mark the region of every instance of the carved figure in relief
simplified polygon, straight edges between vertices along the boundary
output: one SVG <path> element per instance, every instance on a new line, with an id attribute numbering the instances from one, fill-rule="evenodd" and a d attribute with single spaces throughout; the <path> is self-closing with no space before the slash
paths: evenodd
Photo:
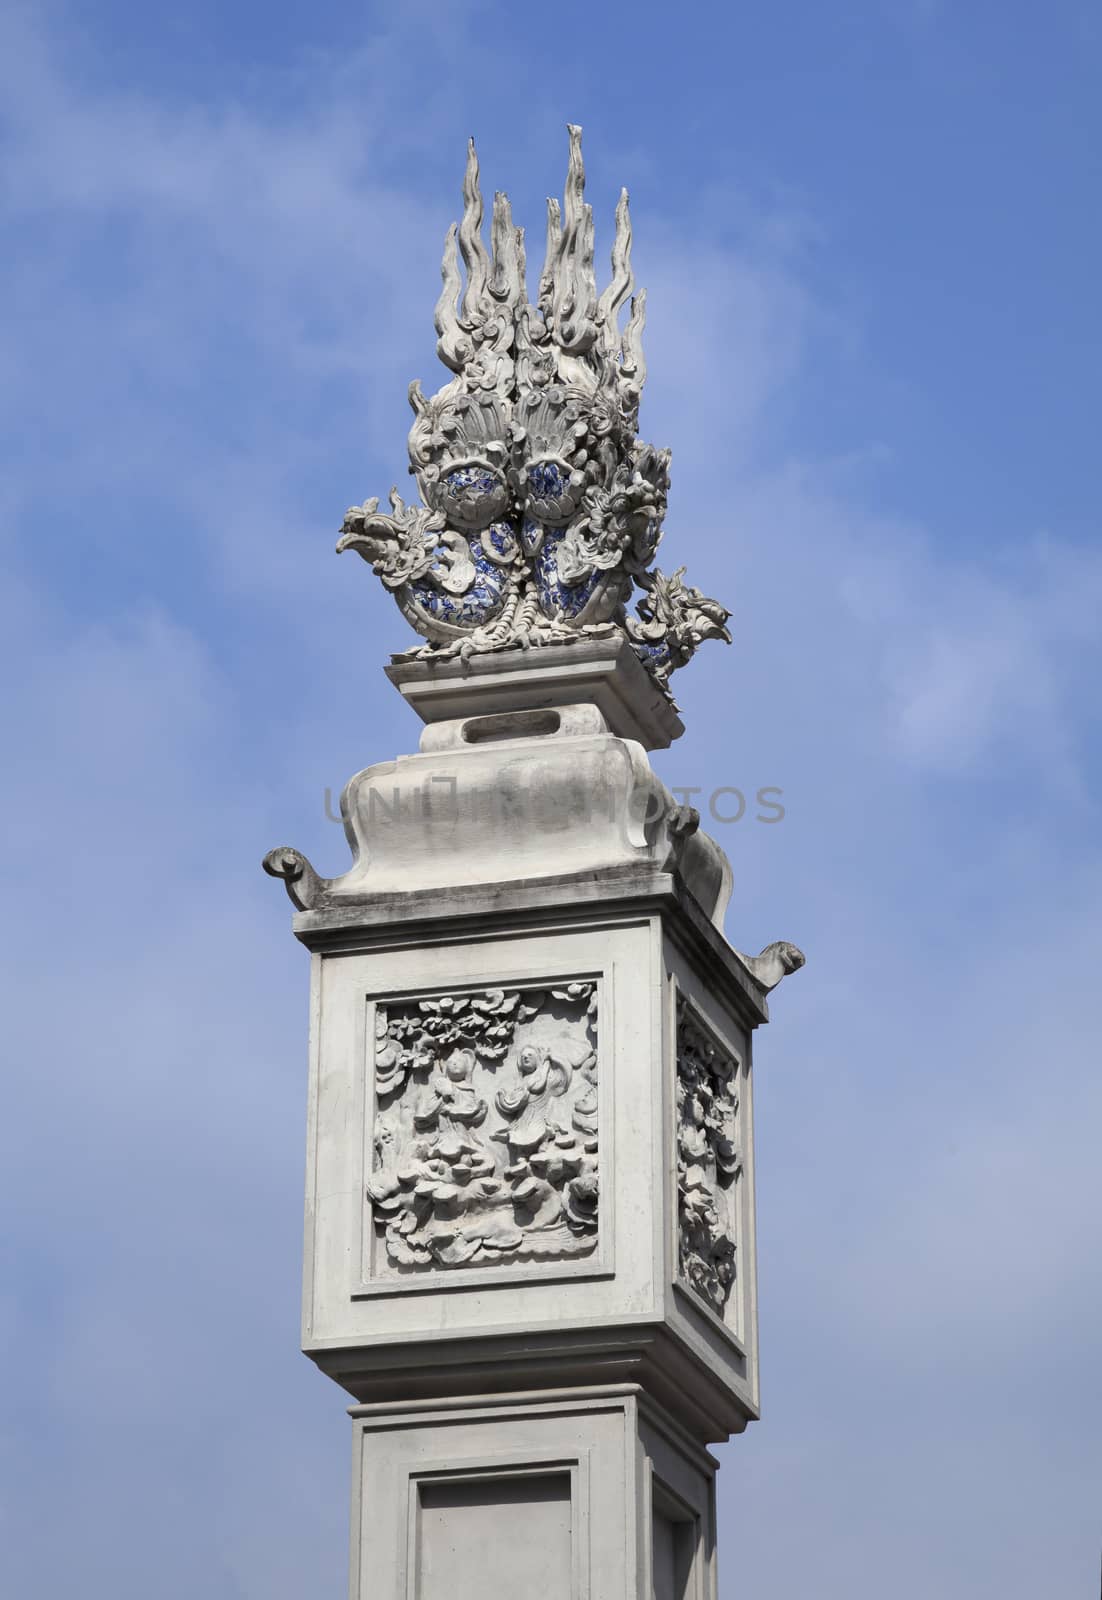
<path id="1" fill-rule="evenodd" d="M 557 1055 L 547 1046 L 526 1045 L 518 1053 L 515 1067 L 520 1079 L 515 1088 L 501 1089 L 495 1097 L 496 1106 L 509 1124 L 493 1136 L 506 1142 L 514 1159 L 526 1157 L 541 1146 L 549 1134 L 564 1135 L 570 1131 L 554 1118 L 553 1102 L 565 1095 L 572 1079 L 572 1066 L 562 1053 Z M 582 1055 L 591 1054 L 583 1044 Z"/>
<path id="2" fill-rule="evenodd" d="M 454 1050 L 444 1064 L 443 1071 L 435 1073 L 419 1100 L 413 1123 L 418 1130 L 434 1130 L 429 1144 L 432 1153 L 447 1162 L 459 1163 L 469 1158 L 485 1158 L 485 1150 L 471 1131 L 484 1122 L 487 1114 L 487 1102 L 476 1095 L 470 1081 L 476 1059 L 472 1049 Z"/>
<path id="3" fill-rule="evenodd" d="M 378 1107 L 374 1135 L 374 1168 L 367 1190 L 390 1263 L 403 1269 L 485 1263 L 520 1256 L 569 1256 L 593 1250 L 598 1222 L 597 1070 L 595 984 L 575 983 L 554 990 L 433 997 L 407 1006 L 379 1007 L 375 1078 Z"/>

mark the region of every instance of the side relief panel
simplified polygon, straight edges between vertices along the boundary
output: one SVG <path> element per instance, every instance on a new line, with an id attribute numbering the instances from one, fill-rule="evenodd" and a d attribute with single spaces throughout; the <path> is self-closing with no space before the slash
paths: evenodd
<path id="1" fill-rule="evenodd" d="M 681 1280 L 699 1295 L 722 1318 L 736 1278 L 739 1224 L 738 1188 L 743 1166 L 740 1145 L 740 1064 L 721 1047 L 684 996 L 678 996 L 677 1031 L 678 1269 Z"/>

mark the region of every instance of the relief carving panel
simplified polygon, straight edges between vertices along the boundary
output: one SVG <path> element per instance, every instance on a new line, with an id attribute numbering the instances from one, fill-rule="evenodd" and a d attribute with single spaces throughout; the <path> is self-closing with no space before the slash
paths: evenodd
<path id="1" fill-rule="evenodd" d="M 737 1225 L 736 1191 L 742 1168 L 739 1140 L 739 1064 L 716 1044 L 683 996 L 678 1000 L 676 1101 L 677 1107 L 679 1246 L 679 1274 L 722 1317 L 736 1277 Z"/>
<path id="2" fill-rule="evenodd" d="M 534 989 L 497 989 L 381 1003 L 376 1007 L 375 1090 L 371 1175 L 366 1188 L 385 1261 L 398 1272 L 499 1263 L 522 1258 L 557 1259 L 588 1255 L 596 1247 L 598 1223 L 597 984 L 590 980 Z"/>

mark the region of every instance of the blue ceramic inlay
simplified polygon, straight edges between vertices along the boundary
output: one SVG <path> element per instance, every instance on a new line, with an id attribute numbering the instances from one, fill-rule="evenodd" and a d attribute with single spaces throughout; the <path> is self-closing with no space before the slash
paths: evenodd
<path id="1" fill-rule="evenodd" d="M 532 557 L 538 549 L 545 533 L 543 525 L 531 517 L 526 517 L 523 523 L 521 535 L 521 542 L 525 555 Z"/>
<path id="2" fill-rule="evenodd" d="M 497 554 L 506 559 L 510 559 L 515 555 L 517 548 L 516 538 L 510 525 L 506 523 L 493 523 L 483 534 L 483 542 L 488 541 Z"/>
<path id="3" fill-rule="evenodd" d="M 556 499 L 563 495 L 569 487 L 569 471 L 555 461 L 545 461 L 529 466 L 527 475 L 529 494 L 538 499 Z"/>
<path id="4" fill-rule="evenodd" d="M 663 641 L 653 643 L 635 642 L 633 647 L 638 656 L 648 665 L 655 669 L 660 669 L 666 666 L 670 658 L 669 646 Z"/>
<path id="5" fill-rule="evenodd" d="M 560 612 L 569 619 L 576 618 L 586 606 L 598 585 L 608 575 L 598 570 L 575 584 L 564 584 L 558 569 L 558 549 L 564 536 L 562 531 L 545 529 L 543 541 L 535 558 L 534 567 L 541 607 L 549 616 Z"/>
<path id="6" fill-rule="evenodd" d="M 484 495 L 498 492 L 501 487 L 498 477 L 485 469 L 477 466 L 470 466 L 456 469 L 446 475 L 444 481 L 448 488 L 455 494 L 472 491 Z"/>
<path id="7" fill-rule="evenodd" d="M 458 595 L 448 593 L 423 580 L 410 584 L 410 590 L 415 600 L 429 615 L 456 626 L 480 626 L 491 620 L 501 608 L 507 580 L 506 571 L 487 558 L 479 538 L 469 542 L 476 573 L 475 579 L 465 593 Z M 431 570 L 443 577 L 448 569 L 439 561 Z"/>

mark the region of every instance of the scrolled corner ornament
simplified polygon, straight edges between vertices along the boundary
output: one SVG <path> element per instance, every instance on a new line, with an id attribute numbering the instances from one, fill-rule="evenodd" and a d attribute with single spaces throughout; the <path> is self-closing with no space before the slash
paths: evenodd
<path id="1" fill-rule="evenodd" d="M 427 642 L 409 654 L 424 657 L 471 654 L 620 633 L 662 686 L 708 637 L 729 641 L 727 608 L 682 583 L 683 567 L 669 579 L 653 566 L 668 498 L 670 454 L 637 438 L 639 404 L 646 371 L 642 348 L 646 291 L 634 294 L 627 192 L 618 200 L 610 284 L 597 296 L 592 207 L 585 203 L 580 128 L 572 126 L 564 204 L 549 199 L 546 252 L 534 306 L 527 298 L 524 232 L 513 225 L 507 196 L 494 195 L 489 253 L 482 238 L 483 204 L 473 140 L 468 150 L 462 221 L 448 232 L 435 317 L 438 356 L 455 376 L 429 399 L 415 381 L 408 392 L 415 418 L 409 437 L 410 467 L 424 504 L 406 506 L 394 489 L 387 514 L 373 498 L 347 512 L 337 550 L 357 550 L 392 593 L 406 619 Z M 633 617 L 625 609 L 637 587 L 645 592 Z M 619 313 L 630 302 L 623 330 Z"/>

